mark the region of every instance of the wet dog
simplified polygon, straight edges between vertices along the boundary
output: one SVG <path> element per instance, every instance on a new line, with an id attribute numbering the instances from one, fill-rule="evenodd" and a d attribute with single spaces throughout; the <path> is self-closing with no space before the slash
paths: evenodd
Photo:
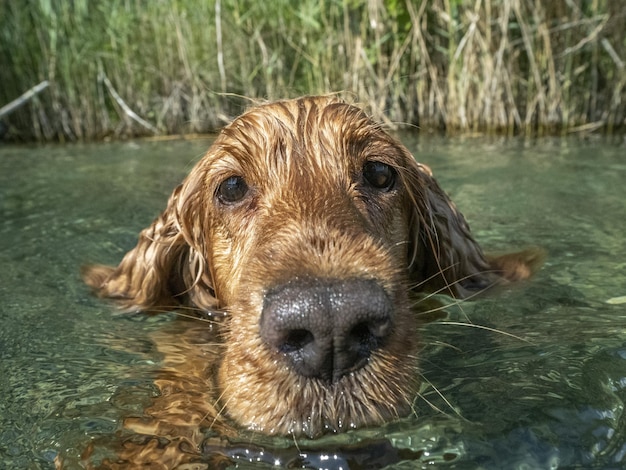
<path id="1" fill-rule="evenodd" d="M 412 311 L 412 295 L 417 292 L 436 292 L 462 299 L 496 284 L 529 277 L 539 261 L 534 251 L 488 259 L 472 235 L 465 220 L 425 166 L 361 110 L 334 97 L 307 97 L 255 106 L 227 126 L 180 186 L 175 189 L 164 212 L 140 234 L 137 246 L 129 251 L 117 267 L 91 266 L 84 270 L 84 279 L 102 297 L 113 298 L 126 311 L 192 308 L 219 317 L 221 351 L 209 378 L 202 364 L 195 364 L 197 380 L 210 380 L 216 390 L 212 398 L 190 399 L 188 406 L 202 408 L 198 418 L 213 421 L 221 416 L 241 427 L 268 434 L 313 436 L 381 423 L 408 414 L 416 394 L 418 358 L 417 318 Z"/>

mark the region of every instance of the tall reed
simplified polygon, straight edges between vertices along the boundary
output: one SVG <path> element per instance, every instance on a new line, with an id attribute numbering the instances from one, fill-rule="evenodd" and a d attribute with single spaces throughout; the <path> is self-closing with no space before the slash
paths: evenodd
<path id="1" fill-rule="evenodd" d="M 50 80 L 50 88 L 2 120 L 11 127 L 8 135 L 27 140 L 70 140 L 172 133 L 208 132 L 217 128 L 248 104 L 244 97 L 272 99 L 338 91 L 367 106 L 374 115 L 391 126 L 401 124 L 451 131 L 529 134 L 602 131 L 611 132 L 626 128 L 626 9 L 612 0 L 565 0 L 554 2 L 535 0 L 276 0 L 267 3 L 253 0 L 193 0 L 155 1 L 124 0 L 56 2 L 51 0 L 26 0 L 19 2 L 0 2 L 0 106 L 43 80 Z"/>

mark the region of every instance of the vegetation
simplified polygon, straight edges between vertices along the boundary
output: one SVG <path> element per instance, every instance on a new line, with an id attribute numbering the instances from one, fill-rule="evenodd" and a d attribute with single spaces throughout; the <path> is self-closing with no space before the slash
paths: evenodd
<path id="1" fill-rule="evenodd" d="M 402 123 L 426 129 L 530 134 L 601 130 L 608 133 L 626 127 L 626 8 L 621 0 L 348 0 L 211 0 L 142 1 L 138 0 L 25 0 L 0 2 L 0 105 L 7 103 L 46 79 L 51 86 L 4 119 L 12 136 L 22 139 L 67 140 L 173 133 L 208 132 L 220 126 L 249 103 L 244 97 L 274 99 L 339 91 L 368 107 L 375 117 L 391 125 Z"/>

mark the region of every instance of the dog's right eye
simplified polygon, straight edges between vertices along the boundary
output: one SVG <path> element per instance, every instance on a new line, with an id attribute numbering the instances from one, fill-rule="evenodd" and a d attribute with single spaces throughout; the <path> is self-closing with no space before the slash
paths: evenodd
<path id="1" fill-rule="evenodd" d="M 231 176 L 222 182 L 217 189 L 217 197 L 220 202 L 224 204 L 233 204 L 242 200 L 248 192 L 248 187 L 244 179 L 239 176 Z"/>
<path id="2" fill-rule="evenodd" d="M 363 168 L 363 175 L 368 184 L 375 188 L 385 191 L 390 191 L 393 187 L 395 182 L 396 176 L 395 170 L 390 166 L 384 163 L 376 161 L 368 161 Z"/>

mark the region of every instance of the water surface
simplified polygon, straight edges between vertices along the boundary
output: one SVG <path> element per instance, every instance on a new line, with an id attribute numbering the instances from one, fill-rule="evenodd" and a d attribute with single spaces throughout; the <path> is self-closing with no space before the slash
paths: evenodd
<path id="1" fill-rule="evenodd" d="M 313 443 L 257 438 L 244 434 L 222 449 L 207 445 L 208 462 L 218 454 L 223 465 L 270 468 L 273 460 L 299 467 L 416 468 L 435 463 L 438 468 L 621 468 L 626 462 L 626 246 L 626 149 L 618 144 L 574 139 L 547 139 L 538 141 L 469 139 L 426 139 L 407 134 L 402 138 L 420 161 L 427 163 L 469 221 L 476 238 L 489 250 L 502 251 L 539 244 L 550 253 L 545 266 L 533 281 L 447 310 L 447 317 L 423 327 L 422 397 L 415 400 L 417 415 L 382 427 L 327 437 Z M 89 440 L 114 441 L 122 416 L 139 415 L 156 392 L 152 380 L 162 358 L 149 335 L 173 320 L 171 316 L 153 317 L 114 314 L 112 306 L 92 297 L 80 281 L 79 267 L 86 262 L 117 263 L 125 252 L 134 246 L 138 232 L 162 210 L 170 193 L 211 141 L 140 142 L 61 146 L 0 147 L 0 468 L 52 468 L 58 454 L 74 469 Z"/>

